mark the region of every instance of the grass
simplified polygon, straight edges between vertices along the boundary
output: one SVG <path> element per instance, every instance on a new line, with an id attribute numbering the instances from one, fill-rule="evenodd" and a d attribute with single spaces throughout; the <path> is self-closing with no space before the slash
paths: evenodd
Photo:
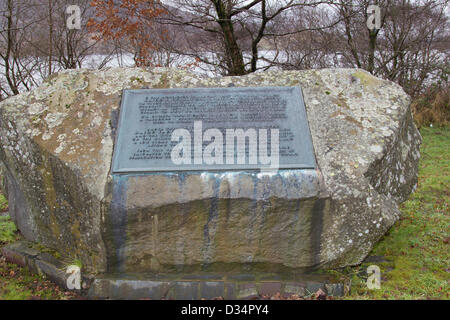
<path id="1" fill-rule="evenodd" d="M 71 292 L 66 292 L 42 276 L 33 274 L 26 268 L 22 268 L 16 265 L 6 262 L 4 258 L 0 256 L 0 300 L 66 300 L 74 298 L 76 296 Z"/>
<path id="2" fill-rule="evenodd" d="M 65 300 L 77 297 L 74 293 L 64 291 L 44 277 L 36 274 L 32 274 L 27 268 L 22 268 L 17 265 L 6 262 L 5 258 L 0 255 L 0 300 Z M 6 244 L 11 243 L 20 239 L 20 235 L 18 233 L 15 225 L 11 220 L 9 216 L 0 216 L 0 247 Z"/>
<path id="3" fill-rule="evenodd" d="M 4 212 L 8 210 L 8 204 L 7 200 L 3 194 L 1 193 L 1 189 L 0 192 L 0 212 Z"/>
<path id="4" fill-rule="evenodd" d="M 15 241 L 17 237 L 17 233 L 16 235 L 17 230 L 15 225 L 11 220 L 9 216 L 0 216 L 0 245 L 2 245 L 10 243 Z"/>
<path id="5" fill-rule="evenodd" d="M 43 276 L 31 273 L 27 268 L 23 268 L 17 265 L 8 262 L 0 255 L 0 300 L 65 300 L 77 298 L 76 293 L 65 291 L 53 283 L 48 280 Z M 17 231 L 16 227 L 9 216 L 0 216 L 0 247 L 6 244 L 19 240 L 20 236 Z"/>
<path id="6" fill-rule="evenodd" d="M 0 300 L 38 300 L 42 299 L 61 300 L 66 300 L 75 297 L 74 293 L 64 291 L 41 275 L 32 274 L 27 268 L 22 268 L 14 264 L 6 262 L 5 258 L 0 255 Z M 19 240 L 20 236 L 17 232 L 16 227 L 9 216 L 0 216 L 0 246 Z"/>
<path id="7" fill-rule="evenodd" d="M 362 265 L 332 272 L 341 277 L 351 279 L 353 289 L 345 299 L 449 299 L 450 285 L 449 247 L 450 243 L 449 231 L 450 217 L 448 208 L 450 192 L 450 131 L 448 127 L 440 128 L 430 128 L 422 127 L 421 132 L 423 137 L 418 188 L 401 207 L 402 217 L 375 247 L 370 255 L 382 257 L 381 262 L 363 263 Z M 43 278 L 31 274 L 25 269 L 6 263 L 0 256 L 0 299 L 72 299 L 71 293 L 64 292 Z M 8 217 L 0 217 L 0 245 L 14 241 L 17 235 L 14 225 Z M 378 265 L 382 272 L 381 288 L 377 290 L 369 290 L 366 285 L 366 268 L 372 264 Z M 0 205 L 7 206 L 4 199 L 0 195 Z"/>

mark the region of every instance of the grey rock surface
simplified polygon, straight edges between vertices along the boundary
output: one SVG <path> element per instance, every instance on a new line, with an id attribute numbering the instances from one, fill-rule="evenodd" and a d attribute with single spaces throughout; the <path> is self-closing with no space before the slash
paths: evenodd
<path id="1" fill-rule="evenodd" d="M 248 269 L 265 272 L 303 269 L 340 267 L 360 263 L 375 244 L 399 217 L 398 204 L 406 199 L 416 186 L 421 137 L 412 120 L 409 98 L 398 85 L 377 78 L 360 69 L 332 69 L 259 73 L 241 77 L 205 78 L 180 70 L 156 68 L 151 71 L 137 68 L 114 68 L 99 71 L 79 70 L 62 72 L 52 77 L 37 89 L 0 102 L 0 156 L 2 172 L 6 172 L 11 215 L 27 239 L 39 242 L 64 254 L 81 260 L 86 271 L 144 273 L 150 271 L 188 272 L 197 270 L 228 271 Z M 122 89 L 159 88 L 223 87 L 232 86 L 302 86 L 318 169 L 311 172 L 280 171 L 277 175 L 261 176 L 248 172 L 215 174 L 210 173 L 196 174 L 177 173 L 143 176 L 112 176 L 110 172 L 118 111 Z M 179 182 L 181 178 L 185 182 L 181 189 Z"/>

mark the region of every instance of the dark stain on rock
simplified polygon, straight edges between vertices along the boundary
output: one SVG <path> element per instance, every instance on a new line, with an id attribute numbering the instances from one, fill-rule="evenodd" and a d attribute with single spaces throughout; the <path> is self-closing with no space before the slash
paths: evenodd
<path id="1" fill-rule="evenodd" d="M 15 179 L 7 170 L 4 173 L 6 176 L 7 185 L 8 189 L 9 213 L 12 218 L 20 231 L 24 236 L 35 241 L 37 240 L 36 230 L 34 230 L 30 212 L 29 205 L 27 201 L 24 193 Z"/>
<path id="2" fill-rule="evenodd" d="M 111 128 L 111 132 L 112 140 L 115 141 L 116 139 L 116 134 L 118 126 L 120 110 L 121 109 L 111 110 L 111 118 L 110 122 Z"/>
<path id="3" fill-rule="evenodd" d="M 213 240 L 215 233 L 211 235 L 210 228 L 211 224 L 217 223 L 217 219 L 219 212 L 218 207 L 219 209 L 219 199 L 218 199 L 220 184 L 220 182 L 217 178 L 214 184 L 214 197 L 210 200 L 211 204 L 207 220 L 207 222 L 204 227 L 204 241 L 203 248 L 204 252 L 203 252 L 205 264 L 205 268 L 210 263 L 211 257 L 209 256 Z"/>
<path id="4" fill-rule="evenodd" d="M 325 203 L 326 199 L 318 199 L 314 204 L 312 209 L 311 226 L 311 265 L 316 266 L 320 264 L 321 240 L 323 229 L 323 223 Z"/>
<path id="5" fill-rule="evenodd" d="M 113 175 L 113 186 L 112 199 L 108 216 L 107 217 L 107 223 L 109 226 L 109 245 L 113 246 L 112 250 L 108 250 L 111 255 L 108 260 L 108 272 L 125 272 L 125 257 L 124 252 L 126 244 L 127 226 L 127 221 L 126 198 L 127 190 L 126 192 L 128 177 L 125 175 Z"/>

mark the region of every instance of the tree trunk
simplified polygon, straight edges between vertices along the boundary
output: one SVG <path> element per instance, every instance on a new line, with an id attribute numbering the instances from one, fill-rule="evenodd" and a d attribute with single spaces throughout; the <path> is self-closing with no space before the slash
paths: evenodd
<path id="1" fill-rule="evenodd" d="M 14 82 L 11 76 L 11 67 L 10 63 L 11 53 L 14 47 L 15 40 L 13 39 L 14 35 L 13 26 L 13 7 L 12 0 L 8 0 L 8 5 L 7 28 L 7 44 L 6 53 L 4 58 L 5 66 L 5 76 L 12 92 L 15 95 L 19 94 L 18 87 L 15 80 Z"/>
<path id="2" fill-rule="evenodd" d="M 53 15 L 52 0 L 48 0 L 48 4 L 49 32 L 49 48 L 48 67 L 48 76 L 50 76 L 52 72 L 52 65 L 53 45 Z"/>
<path id="3" fill-rule="evenodd" d="M 375 54 L 377 35 L 378 31 L 376 30 L 369 30 L 369 49 L 368 60 L 367 71 L 368 71 L 372 74 L 374 73 L 375 67 Z"/>
<path id="4" fill-rule="evenodd" d="M 229 62 L 229 69 L 228 71 L 230 76 L 238 76 L 246 74 L 245 66 L 242 52 L 237 42 L 230 14 L 227 13 L 224 5 L 222 1 L 218 0 L 219 1 L 214 1 L 214 3 L 218 17 L 218 22 L 222 30 L 224 39 L 226 57 Z"/>

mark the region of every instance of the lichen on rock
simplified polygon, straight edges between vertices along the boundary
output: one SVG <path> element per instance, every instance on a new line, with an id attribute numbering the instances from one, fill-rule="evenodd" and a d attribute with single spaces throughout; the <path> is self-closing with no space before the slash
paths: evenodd
<path id="1" fill-rule="evenodd" d="M 11 98 L 0 103 L 0 158 L 7 180 L 11 215 L 26 238 L 39 242 L 64 254 L 80 259 L 87 270 L 94 272 L 106 272 L 119 263 L 117 251 L 121 251 L 122 267 L 128 272 L 190 269 L 207 265 L 213 270 L 252 265 L 263 270 L 306 269 L 322 267 L 340 267 L 359 263 L 374 245 L 399 217 L 398 203 L 405 200 L 416 185 L 421 137 L 412 121 L 409 98 L 398 85 L 375 77 L 360 69 L 332 69 L 257 73 L 239 77 L 211 78 L 201 77 L 184 70 L 166 69 L 113 68 L 102 70 L 70 70 L 54 75 L 35 90 Z M 121 180 L 118 186 L 110 172 L 114 143 L 115 125 L 123 89 L 160 88 L 224 87 L 237 86 L 302 86 L 318 168 L 317 176 L 321 184 L 299 192 L 298 197 L 290 198 L 274 192 L 270 198 L 252 197 L 245 190 L 258 186 L 275 186 L 277 182 L 288 178 L 284 173 L 272 178 L 247 175 L 213 177 L 207 173 L 184 177 L 184 190 L 178 190 L 180 174 L 168 178 L 165 174 L 147 181 L 132 178 Z M 129 199 L 126 210 L 126 225 L 116 230 L 111 223 L 111 209 L 115 195 Z M 154 186 L 153 195 L 136 188 L 141 184 Z M 235 181 L 241 183 L 239 196 L 231 196 Z M 123 241 L 118 248 L 117 232 L 123 232 Z M 215 214 L 209 216 L 212 207 L 216 208 Z"/>

